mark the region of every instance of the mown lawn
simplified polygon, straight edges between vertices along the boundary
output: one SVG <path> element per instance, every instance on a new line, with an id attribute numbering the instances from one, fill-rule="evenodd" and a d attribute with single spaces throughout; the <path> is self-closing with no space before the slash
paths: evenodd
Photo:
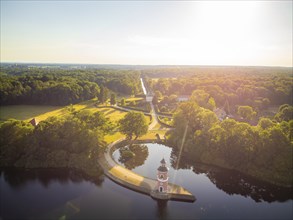
<path id="1" fill-rule="evenodd" d="M 119 132 L 115 132 L 111 134 L 107 134 L 104 138 L 104 141 L 108 144 L 109 144 L 119 139 L 124 138 L 125 138 L 125 135 L 124 135 Z"/>
<path id="2" fill-rule="evenodd" d="M 143 98 L 139 97 L 133 97 L 125 99 L 126 102 L 137 101 L 143 100 Z"/>
<path id="3" fill-rule="evenodd" d="M 168 130 L 150 130 L 152 131 L 147 131 L 149 132 L 145 135 L 137 139 L 142 140 L 153 139 L 157 139 L 156 134 L 158 134 L 163 137 L 164 137 L 164 136 L 167 131 Z"/>
<path id="4" fill-rule="evenodd" d="M 104 113 L 106 118 L 108 118 L 113 122 L 117 122 L 124 117 L 127 113 L 128 112 L 120 111 L 119 110 L 109 107 L 105 107 L 101 108 L 94 108 L 91 110 L 95 111 L 99 111 Z"/>
<path id="5" fill-rule="evenodd" d="M 1 106 L 0 109 L 0 120 L 3 121 L 12 118 L 19 120 L 27 120 L 34 117 L 43 115 L 44 118 L 46 116 L 44 115 L 49 115 L 49 113 L 53 114 L 60 114 L 62 111 L 62 107 L 58 106 L 49 106 L 31 105 L 12 105 L 8 106 Z"/>
<path id="6" fill-rule="evenodd" d="M 0 106 L 0 120 L 3 121 L 12 118 L 19 120 L 30 120 L 35 117 L 39 121 L 46 120 L 48 117 L 55 116 L 65 115 L 69 113 L 68 108 L 70 106 L 51 106 L 29 105 L 12 105 L 10 106 Z M 87 109 L 95 112 L 100 111 L 104 113 L 106 117 L 110 119 L 113 123 L 117 123 L 121 119 L 128 113 L 123 111 L 122 111 L 109 107 L 103 107 L 97 108 L 95 105 L 95 100 L 90 100 L 83 102 L 79 103 L 71 106 L 76 110 Z M 149 131 L 147 135 L 145 135 L 138 139 L 155 139 L 157 133 L 164 135 L 166 131 L 164 130 L 159 130 L 163 127 L 159 124 L 157 124 L 154 131 Z M 108 144 L 125 136 L 119 132 L 118 132 L 116 128 L 113 132 L 105 136 L 105 140 Z M 145 116 L 149 125 L 150 122 L 150 116 Z"/>
<path id="7" fill-rule="evenodd" d="M 0 106 L 0 120 L 3 121 L 12 118 L 19 120 L 29 120 L 33 118 L 36 118 L 38 122 L 39 121 L 46 120 L 48 117 L 68 114 L 67 106 L 52 106 L 32 105 L 11 105 L 7 106 Z M 78 110 L 88 108 L 93 108 L 96 101 L 94 100 L 89 100 L 73 105 L 74 110 Z"/>

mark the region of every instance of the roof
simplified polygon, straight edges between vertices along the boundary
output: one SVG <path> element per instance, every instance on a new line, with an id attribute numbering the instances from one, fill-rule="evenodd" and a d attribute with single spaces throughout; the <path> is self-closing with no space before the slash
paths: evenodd
<path id="1" fill-rule="evenodd" d="M 34 126 L 36 126 L 38 123 L 36 119 L 34 117 L 33 119 L 28 122 L 30 123 Z"/>
<path id="2" fill-rule="evenodd" d="M 160 162 L 163 164 L 166 164 L 165 159 L 164 161 L 164 157 Z"/>
<path id="3" fill-rule="evenodd" d="M 164 166 L 160 166 L 157 170 L 161 172 L 167 172 L 168 170 L 168 168 Z"/>

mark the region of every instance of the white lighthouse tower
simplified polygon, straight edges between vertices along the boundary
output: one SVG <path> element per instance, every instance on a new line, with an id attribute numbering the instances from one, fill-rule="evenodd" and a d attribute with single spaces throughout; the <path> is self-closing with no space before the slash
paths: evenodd
<path id="1" fill-rule="evenodd" d="M 164 159 L 164 158 L 159 162 L 161 162 L 161 166 L 157 169 L 157 189 L 159 193 L 167 193 L 168 191 L 168 178 L 169 180 L 168 173 L 168 167 L 166 167 L 166 163 Z"/>

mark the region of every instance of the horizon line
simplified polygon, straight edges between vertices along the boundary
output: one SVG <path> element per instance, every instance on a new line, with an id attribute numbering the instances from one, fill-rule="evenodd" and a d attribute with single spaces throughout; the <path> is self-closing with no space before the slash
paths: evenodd
<path id="1" fill-rule="evenodd" d="M 17 61 L 0 61 L 0 64 L 41 64 L 68 65 L 96 65 L 115 66 L 181 66 L 200 67 L 276 67 L 289 68 L 293 68 L 293 64 L 292 66 L 288 66 L 272 65 L 273 66 L 265 65 L 249 65 L 221 64 L 123 64 L 113 63 L 109 64 L 103 63 L 74 63 L 68 62 L 70 63 L 64 62 L 39 62 Z"/>

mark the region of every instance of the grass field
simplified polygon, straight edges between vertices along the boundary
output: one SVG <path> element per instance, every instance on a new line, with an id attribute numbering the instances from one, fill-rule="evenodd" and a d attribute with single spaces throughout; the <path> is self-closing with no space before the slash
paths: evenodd
<path id="1" fill-rule="evenodd" d="M 12 118 L 19 120 L 29 120 L 33 118 L 36 118 L 38 122 L 39 121 L 46 120 L 48 117 L 53 116 L 66 115 L 68 112 L 66 108 L 68 107 L 58 106 L 52 106 L 30 105 L 11 105 L 9 106 L 0 106 L 0 121 L 3 121 Z M 89 100 L 84 102 L 83 102 L 73 105 L 74 109 L 77 110 L 88 108 L 93 108 L 95 103 L 95 100 Z"/>
<path id="2" fill-rule="evenodd" d="M 119 132 L 113 132 L 112 134 L 108 134 L 104 137 L 104 141 L 108 144 L 110 144 L 110 143 L 122 138 L 125 138 L 125 135 L 124 135 Z"/>
<path id="3" fill-rule="evenodd" d="M 163 137 L 167 131 L 168 130 L 149 130 L 147 134 L 137 139 L 142 140 L 153 139 L 157 139 L 156 134 L 158 134 Z"/>
<path id="4" fill-rule="evenodd" d="M 55 116 L 65 115 L 69 113 L 68 109 L 67 111 L 68 106 L 63 107 L 61 106 L 50 106 L 28 105 L 12 105 L 10 106 L 0 106 L 0 121 L 4 121 L 8 119 L 13 118 L 19 120 L 31 120 L 32 118 L 36 118 L 38 122 L 47 119 L 48 117 Z M 125 116 L 127 112 L 122 111 L 108 107 L 101 107 L 99 108 L 95 107 L 96 100 L 91 100 L 72 105 L 75 110 L 87 109 L 93 111 L 93 112 L 100 111 L 104 113 L 106 117 L 110 119 L 114 123 L 116 123 Z M 159 123 L 155 127 L 156 130 L 150 131 L 145 135 L 138 139 L 155 139 L 157 133 L 164 135 L 166 131 L 161 129 L 163 128 Z M 112 133 L 105 136 L 105 142 L 110 143 L 125 136 L 117 131 L 113 131 Z M 149 125 L 151 119 L 150 116 L 145 116 Z"/>
<path id="5" fill-rule="evenodd" d="M 3 121 L 12 118 L 19 120 L 27 120 L 37 116 L 41 116 L 42 115 L 44 119 L 43 120 L 46 118 L 46 114 L 49 118 L 50 114 L 54 115 L 58 114 L 62 114 L 63 108 L 59 106 L 49 106 L 29 105 L 12 105 L 10 106 L 1 106 L 0 109 L 0 120 Z"/>
<path id="6" fill-rule="evenodd" d="M 127 112 L 120 111 L 109 107 L 110 108 L 104 107 L 106 108 L 98 108 L 94 111 L 100 111 L 104 112 L 105 115 L 108 119 L 109 117 L 111 121 L 115 123 L 119 121 L 120 119 L 124 117 Z M 124 135 L 119 132 L 115 132 L 115 131 L 111 134 L 107 134 L 105 137 L 105 139 L 106 143 L 110 143 L 121 138 L 125 137 Z M 148 125 L 149 124 L 151 119 L 150 120 L 150 116 L 145 116 L 147 120 Z M 151 137 L 155 138 L 155 133 L 154 135 L 152 131 L 150 134 Z M 144 138 L 147 139 L 147 137 Z"/>
<path id="7" fill-rule="evenodd" d="M 92 110 L 95 111 L 99 111 L 104 113 L 106 118 L 109 118 L 112 122 L 116 122 L 123 118 L 126 114 L 127 112 L 117 110 L 110 107 L 104 107 L 102 108 L 96 108 Z"/>
<path id="8" fill-rule="evenodd" d="M 133 97 L 125 99 L 126 102 L 137 101 L 143 100 L 143 98 L 139 97 Z"/>
<path id="9" fill-rule="evenodd" d="M 10 106 L 0 106 L 0 120 L 3 121 L 12 118 L 19 120 L 29 120 L 35 117 L 39 121 L 45 120 L 51 116 L 56 116 L 65 115 L 69 113 L 68 109 L 67 111 L 68 106 L 63 107 L 61 106 L 51 106 L 29 105 L 12 105 Z M 74 110 L 88 109 L 94 112 L 99 111 L 103 112 L 107 118 L 109 118 L 112 122 L 116 122 L 123 118 L 127 112 L 121 111 L 110 107 L 105 107 L 99 108 L 95 107 L 95 100 L 91 100 L 83 102 L 73 105 Z M 146 115 L 147 123 L 150 123 L 150 117 Z"/>

